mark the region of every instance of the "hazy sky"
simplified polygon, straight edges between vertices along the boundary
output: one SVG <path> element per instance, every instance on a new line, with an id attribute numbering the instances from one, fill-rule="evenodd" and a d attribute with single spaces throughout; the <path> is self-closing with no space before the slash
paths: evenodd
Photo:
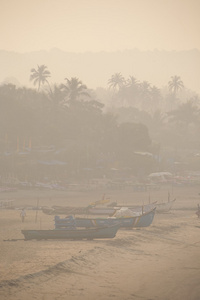
<path id="1" fill-rule="evenodd" d="M 22 52 L 41 50 L 41 49 L 48 50 L 55 47 L 67 51 L 83 52 L 86 51 L 112 51 L 137 48 L 141 50 L 187 50 L 195 48 L 200 49 L 200 0 L 0 0 L 0 49 Z"/>

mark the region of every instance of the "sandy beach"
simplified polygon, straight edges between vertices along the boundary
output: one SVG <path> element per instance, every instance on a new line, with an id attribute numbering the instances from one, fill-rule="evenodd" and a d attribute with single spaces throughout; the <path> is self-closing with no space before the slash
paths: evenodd
<path id="1" fill-rule="evenodd" d="M 156 300 L 200 300 L 200 221 L 195 213 L 200 202 L 199 187 L 172 187 L 163 186 L 160 190 L 148 192 L 135 192 L 131 190 L 87 191 L 83 192 L 73 191 L 18 191 L 10 193 L 0 193 L 0 200 L 12 199 L 16 209 L 0 209 L 0 300 L 25 300 L 39 299 L 43 300 L 86 299 L 106 299 L 127 300 L 131 299 Z M 130 230 L 120 229 L 115 238 L 89 241 L 65 241 L 59 240 L 53 241 L 49 240 L 45 241 L 24 241 L 21 229 L 54 229 L 54 216 L 45 214 L 40 210 L 27 209 L 37 205 L 42 206 L 63 205 L 85 206 L 94 201 L 101 199 L 104 192 L 111 202 L 115 201 L 124 205 L 129 204 L 142 205 L 151 201 L 166 202 L 169 190 L 172 198 L 176 198 L 176 202 L 170 212 L 163 214 L 156 214 L 151 226 L 146 228 L 135 228 Z M 21 223 L 20 212 L 22 207 L 26 207 L 26 215 L 25 222 Z"/>

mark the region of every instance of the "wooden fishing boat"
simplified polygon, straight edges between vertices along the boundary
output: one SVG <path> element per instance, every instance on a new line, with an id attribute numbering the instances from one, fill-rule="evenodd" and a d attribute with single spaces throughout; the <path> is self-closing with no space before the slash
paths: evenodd
<path id="1" fill-rule="evenodd" d="M 64 228 L 66 229 L 41 230 L 21 230 L 21 232 L 24 236 L 25 240 L 30 240 L 34 239 L 39 240 L 58 239 L 73 240 L 80 240 L 85 239 L 90 240 L 97 239 L 114 238 L 117 232 L 120 227 L 119 223 L 114 224 L 116 225 L 93 228 L 84 229 L 78 228 L 70 229 Z"/>
<path id="2" fill-rule="evenodd" d="M 112 216 L 118 211 L 124 207 L 128 208 L 129 209 L 136 214 L 142 214 L 151 210 L 156 207 L 156 202 L 152 202 L 154 203 L 151 203 L 139 206 L 135 206 L 129 205 L 125 206 L 121 205 L 117 205 L 112 207 L 110 206 L 93 206 L 89 205 L 86 207 L 77 207 L 63 206 L 43 207 L 42 209 L 43 213 L 50 215 L 96 215 L 102 216 L 100 215 L 108 216 Z"/>
<path id="3" fill-rule="evenodd" d="M 115 213 L 118 208 L 112 207 L 89 207 L 87 213 L 93 215 L 107 215 L 111 216 Z"/>
<path id="4" fill-rule="evenodd" d="M 88 211 L 87 207 L 70 207 L 55 206 L 51 207 L 42 207 L 43 214 L 44 213 L 48 215 L 52 215 L 65 214 L 87 214 L 88 212 Z"/>
<path id="5" fill-rule="evenodd" d="M 153 209 L 149 211 L 142 214 L 139 219 L 133 227 L 147 227 L 151 225 L 153 221 L 155 215 L 156 209 L 156 207 L 153 208 Z"/>
<path id="6" fill-rule="evenodd" d="M 172 207 L 176 200 L 177 199 L 172 200 L 167 202 L 161 203 L 156 204 L 156 212 L 159 213 L 165 213 L 170 211 Z"/>
<path id="7" fill-rule="evenodd" d="M 65 218 L 60 218 L 59 216 L 55 216 L 55 228 L 59 229 L 62 228 L 67 228 L 73 224 L 77 227 L 91 228 L 93 227 L 112 226 L 120 223 L 120 227 L 123 228 L 143 227 L 147 227 L 151 225 L 153 221 L 156 209 L 157 208 L 155 208 L 150 211 L 145 213 L 136 215 L 137 216 L 123 217 L 119 217 L 99 218 L 100 217 L 95 218 L 77 217 L 69 216 Z"/>
<path id="8" fill-rule="evenodd" d="M 100 206 L 94 207 L 88 207 L 87 210 L 87 214 L 96 215 L 107 215 L 111 216 L 124 207 L 125 207 L 136 213 L 140 213 L 141 214 L 145 212 L 147 212 L 151 210 L 156 207 L 156 202 L 155 202 L 153 203 L 152 203 L 140 206 L 123 205 L 119 205 L 112 207 L 98 207 Z"/>
<path id="9" fill-rule="evenodd" d="M 149 211 L 155 208 L 156 206 L 156 202 L 157 204 L 156 200 L 155 202 L 147 204 L 140 206 L 136 205 L 138 206 L 128 205 L 119 205 L 114 208 L 120 209 L 124 207 L 128 208 L 129 209 L 133 212 L 138 213 L 144 213 Z"/>
<path id="10" fill-rule="evenodd" d="M 112 207 L 96 206 L 98 207 L 94 206 L 94 207 L 89 205 L 88 207 L 70 207 L 54 206 L 51 208 L 47 207 L 43 207 L 42 209 L 43 213 L 50 215 L 84 215 L 104 215 L 111 216 L 114 214 L 123 207 L 126 205 L 122 206 L 122 205 Z M 126 207 L 133 211 L 133 212 L 140 213 L 140 214 L 151 210 L 156 207 L 156 202 L 148 204 L 141 206 L 133 206 L 127 205 Z"/>
<path id="11" fill-rule="evenodd" d="M 61 206 L 52 206 L 51 208 L 49 207 L 43 207 L 42 210 L 45 214 L 51 215 L 66 214 L 74 214 L 72 215 L 79 214 L 77 215 L 86 214 L 90 214 L 92 213 L 91 209 L 96 207 L 96 205 L 102 205 L 107 203 L 110 201 L 107 199 L 105 199 L 105 194 L 104 194 L 102 199 L 94 202 L 91 202 L 88 206 L 84 207 L 79 207 Z M 111 207 L 109 211 L 109 209 L 108 207 L 109 212 L 108 213 L 106 209 L 107 214 L 113 214 L 115 211 L 115 209 Z M 103 206 L 102 208 L 104 208 Z"/>

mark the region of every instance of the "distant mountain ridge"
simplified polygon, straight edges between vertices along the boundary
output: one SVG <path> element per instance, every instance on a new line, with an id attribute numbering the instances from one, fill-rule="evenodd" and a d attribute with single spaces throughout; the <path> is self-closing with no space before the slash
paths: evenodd
<path id="1" fill-rule="evenodd" d="M 146 81 L 160 88 L 167 85 L 170 77 L 175 75 L 180 76 L 186 88 L 200 94 L 200 50 L 196 49 L 185 51 L 166 51 L 162 50 L 146 51 L 141 51 L 137 49 L 112 52 L 91 52 L 77 53 L 67 52 L 54 48 L 48 51 L 43 50 L 34 52 L 22 53 L 0 50 L 0 84 L 7 78 L 13 77 L 24 86 L 32 86 L 29 80 L 31 68 L 36 67 L 38 65 L 45 64 L 51 73 L 50 83 L 63 83 L 65 78 L 78 77 L 89 88 L 94 89 L 98 87 L 102 87 L 106 88 L 108 80 L 114 73 L 120 72 L 126 79 L 130 75 L 135 77 L 139 82 Z"/>

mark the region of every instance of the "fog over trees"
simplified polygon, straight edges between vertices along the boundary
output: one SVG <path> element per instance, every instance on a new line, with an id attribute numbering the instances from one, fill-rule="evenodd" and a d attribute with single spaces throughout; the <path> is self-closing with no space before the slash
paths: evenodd
<path id="1" fill-rule="evenodd" d="M 43 64 L 32 68 L 27 76 L 34 87 L 19 87 L 11 83 L 1 83 L 0 88 L 0 150 L 1 168 L 0 172 L 1 180 L 7 178 L 16 178 L 29 181 L 42 180 L 47 176 L 54 180 L 85 180 L 91 177 L 100 177 L 111 176 L 113 170 L 121 170 L 121 176 L 132 176 L 147 175 L 152 172 L 163 171 L 178 172 L 176 163 L 188 170 L 200 170 L 200 141 L 199 137 L 200 127 L 200 99 L 197 93 L 189 91 L 179 75 L 172 74 L 165 86 L 161 88 L 156 86 L 154 82 L 140 81 L 132 73 L 126 78 L 122 72 L 113 73 L 107 80 L 107 87 L 99 87 L 91 90 L 79 77 L 65 77 L 61 83 L 53 83 L 48 80 L 54 76 L 47 66 Z"/>

